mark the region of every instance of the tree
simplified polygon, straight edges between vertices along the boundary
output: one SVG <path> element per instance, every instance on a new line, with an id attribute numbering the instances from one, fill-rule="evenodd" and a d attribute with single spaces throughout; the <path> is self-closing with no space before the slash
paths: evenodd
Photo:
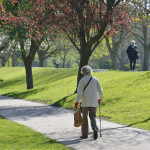
<path id="1" fill-rule="evenodd" d="M 27 90 L 28 89 L 32 89 L 33 87 L 32 66 L 32 62 L 35 56 L 36 52 L 39 47 L 39 41 L 42 36 L 41 33 L 46 34 L 50 34 L 52 30 L 52 28 L 51 24 L 52 22 L 56 21 L 51 18 L 55 16 L 54 11 L 52 4 L 52 2 L 47 3 L 47 1 L 42 0 L 38 1 L 32 0 L 23 0 L 25 1 L 17 0 L 19 1 L 13 0 L 4 0 L 0 5 L 1 6 L 0 13 L 0 17 L 1 25 L 3 29 L 9 31 L 9 35 L 13 38 L 15 37 L 17 42 L 19 42 L 21 53 L 22 58 L 24 62 L 26 73 Z M 48 15 L 49 18 L 47 18 L 47 13 Z"/>
<path id="2" fill-rule="evenodd" d="M 1 39 L 0 44 L 1 42 L 0 52 L 0 56 L 3 68 L 4 66 L 5 68 L 6 61 L 9 60 L 10 52 L 8 48 L 9 46 L 9 41 L 8 37 L 1 32 Z"/>
<path id="3" fill-rule="evenodd" d="M 135 18 L 135 22 L 132 24 L 135 29 L 132 33 L 139 42 L 143 45 L 144 51 L 144 57 L 143 70 L 146 71 L 149 69 L 150 59 L 150 39 L 149 41 L 150 35 L 149 37 L 150 33 L 150 11 L 148 6 L 150 6 L 150 2 L 147 0 L 140 1 L 134 0 L 132 2 L 133 6 L 134 4 Z"/>
<path id="4" fill-rule="evenodd" d="M 128 17 L 126 12 L 119 8 L 117 11 L 122 14 L 120 15 L 113 14 L 115 7 L 119 5 L 122 0 L 109 0 L 105 1 L 101 0 L 57 0 L 37 0 L 39 1 L 31 0 L 23 0 L 25 1 L 17 0 L 19 1 L 13 0 L 8 0 L 10 1 L 5 1 L 7 10 L 1 5 L 1 11 L 0 20 L 2 20 L 2 24 L 8 25 L 10 30 L 14 32 L 14 28 L 16 29 L 18 37 L 20 44 L 22 56 L 25 64 L 26 71 L 31 73 L 26 73 L 28 77 L 27 80 L 33 78 L 28 76 L 32 74 L 31 69 L 31 64 L 36 51 L 35 46 L 38 50 L 38 42 L 42 35 L 48 34 L 52 34 L 52 32 L 57 31 L 54 29 L 59 28 L 62 33 L 64 32 L 80 54 L 80 62 L 78 74 L 78 83 L 82 76 L 80 72 L 81 67 L 88 64 L 89 59 L 91 55 L 95 49 L 99 44 L 106 34 L 115 31 L 114 24 L 123 24 L 124 20 L 121 15 Z M 21 39 L 27 40 L 29 36 L 31 39 L 31 43 L 30 52 L 26 56 L 25 45 L 25 41 Z M 108 25 L 111 25 L 107 33 L 105 33 L 106 29 Z M 33 88 L 32 84 L 27 88 Z M 114 20 L 115 21 L 111 20 L 113 15 Z"/>
<path id="5" fill-rule="evenodd" d="M 0 52 L 4 50 L 8 45 L 7 42 L 8 44 L 7 40 L 8 42 L 8 38 L 6 36 L 5 37 L 1 31 L 1 37 L 0 44 L 1 42 L 0 47 Z"/>
<path id="6" fill-rule="evenodd" d="M 54 57 L 58 52 L 59 54 L 59 51 L 56 47 L 53 41 L 48 38 L 41 38 L 44 40 L 41 40 L 40 45 L 37 51 L 38 53 L 39 63 L 39 67 L 43 67 L 44 63 L 44 59 L 45 60 L 50 57 Z"/>
<path id="7" fill-rule="evenodd" d="M 118 35 L 114 36 L 111 38 L 112 37 L 107 37 L 105 38 L 107 47 L 111 57 L 112 65 L 112 69 L 115 69 L 116 71 L 117 67 L 117 56 L 119 48 L 119 46 L 121 43 L 124 37 L 123 36 L 123 32 L 122 32 Z M 110 42 L 110 38 L 111 40 L 113 42 Z"/>
<path id="8" fill-rule="evenodd" d="M 63 68 L 65 68 L 66 57 L 69 51 L 69 48 L 67 48 L 63 49 L 63 50 L 59 52 L 59 55 L 61 59 L 63 62 Z"/>
<path id="9" fill-rule="evenodd" d="M 19 47 L 19 43 L 14 40 L 13 40 L 8 43 L 10 43 L 9 46 L 10 44 L 9 48 L 10 46 L 11 55 L 12 63 L 12 67 L 15 67 L 16 63 L 17 60 L 21 59 L 20 51 Z"/>
<path id="10" fill-rule="evenodd" d="M 119 8 L 125 11 L 126 11 L 127 14 L 122 14 L 121 19 L 122 20 L 124 20 L 120 23 L 122 24 L 116 24 L 115 27 L 116 28 L 115 30 L 116 32 L 112 35 L 114 36 L 110 35 L 112 36 L 106 36 L 105 38 L 107 47 L 111 57 L 112 67 L 112 69 L 117 69 L 117 57 L 118 51 L 120 47 L 119 47 L 122 41 L 125 40 L 125 39 L 127 35 L 131 30 L 129 27 L 130 24 L 133 19 L 130 15 L 126 15 L 129 14 L 130 14 L 131 7 L 126 4 L 122 4 L 118 6 L 117 6 L 115 10 L 114 11 L 115 14 L 118 15 L 119 15 L 118 10 Z"/>
<path id="11" fill-rule="evenodd" d="M 65 68 L 66 58 L 69 51 L 69 50 L 73 49 L 73 47 L 71 43 L 70 44 L 70 40 L 69 42 L 66 38 L 64 38 L 60 40 L 56 43 L 56 49 L 59 50 L 59 55 L 61 59 L 63 62 L 63 68 Z"/>
<path id="12" fill-rule="evenodd" d="M 122 15 L 117 16 L 112 12 L 114 12 L 114 8 L 122 1 L 120 0 L 109 0 L 105 1 L 99 0 L 100 1 L 94 0 L 64 0 L 61 5 L 56 5 L 56 8 L 59 10 L 60 14 L 60 18 L 61 20 L 59 24 L 62 29 L 63 32 L 67 35 L 69 39 L 78 51 L 80 55 L 80 62 L 77 83 L 81 79 L 82 75 L 80 70 L 83 66 L 88 64 L 89 59 L 91 55 L 95 49 L 99 44 L 107 33 L 105 33 L 106 29 L 108 25 L 112 25 L 112 29 L 108 29 L 108 32 L 113 31 L 115 30 L 114 25 L 117 24 L 124 22 L 124 21 L 121 16 Z M 126 11 L 122 11 L 119 7 L 118 12 L 119 12 L 127 16 Z M 116 21 L 111 20 L 113 15 L 115 19 L 114 20 Z"/>

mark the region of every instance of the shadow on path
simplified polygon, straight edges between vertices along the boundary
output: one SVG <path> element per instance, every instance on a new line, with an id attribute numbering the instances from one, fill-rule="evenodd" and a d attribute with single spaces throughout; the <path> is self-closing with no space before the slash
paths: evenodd
<path id="1" fill-rule="evenodd" d="M 69 97 L 74 95 L 75 94 L 71 94 L 57 101 L 52 105 L 55 106 L 63 106 L 64 104 L 64 102 L 65 104 L 68 97 L 69 99 Z M 73 99 L 68 100 L 71 101 L 75 99 Z"/>
<path id="2" fill-rule="evenodd" d="M 145 123 L 149 121 L 150 121 L 150 117 L 144 120 L 144 121 L 133 123 L 127 126 L 128 127 L 141 123 Z"/>
<path id="3" fill-rule="evenodd" d="M 67 110 L 61 110 L 63 109 L 58 107 L 56 110 L 56 107 L 48 106 L 25 106 L 20 107 L 10 106 L 12 107 L 8 106 L 4 106 L 2 107 L 0 106 L 0 114 L 4 115 L 1 112 L 5 112 L 5 114 L 13 119 L 15 119 L 17 117 L 19 119 L 21 119 L 25 121 L 25 120 L 29 120 L 29 119 L 42 116 L 44 117 L 48 116 L 52 116 L 58 114 L 59 116 L 60 117 L 67 114 L 67 113 L 71 113 Z"/>

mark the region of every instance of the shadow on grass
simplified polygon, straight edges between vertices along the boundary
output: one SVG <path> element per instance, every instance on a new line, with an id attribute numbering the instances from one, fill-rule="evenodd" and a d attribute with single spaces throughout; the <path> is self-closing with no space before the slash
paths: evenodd
<path id="1" fill-rule="evenodd" d="M 40 70 L 36 72 L 36 70 L 33 74 L 33 79 L 34 77 L 33 83 L 34 81 L 34 86 L 46 84 L 50 82 L 55 82 L 59 80 L 60 80 L 73 76 L 77 75 L 77 72 L 75 70 L 61 69 L 56 69 L 52 70 L 44 71 L 46 70 Z M 6 88 L 12 86 L 10 87 L 22 85 L 26 86 L 26 80 L 25 76 L 20 76 L 22 77 L 19 77 L 7 80 L 8 81 L 4 81 L 0 79 L 0 87 L 2 88 Z"/>
<path id="2" fill-rule="evenodd" d="M 53 104 L 53 106 L 57 106 L 61 107 L 65 104 L 63 103 L 66 103 L 67 98 L 69 98 L 69 97 L 74 95 L 75 94 L 71 94 L 57 101 Z M 74 99 L 70 100 L 71 101 Z"/>
<path id="3" fill-rule="evenodd" d="M 112 104 L 119 103 L 117 102 L 123 98 L 110 98 L 112 99 L 108 99 L 104 101 L 102 101 L 101 105 L 104 106 L 107 104 L 107 106 L 110 102 Z M 105 97 L 102 98 L 105 99 Z"/>
<path id="4" fill-rule="evenodd" d="M 137 81 L 137 78 L 132 79 L 132 82 L 131 80 L 130 84 L 127 85 L 127 87 L 130 87 L 134 85 L 138 86 L 136 85 L 144 83 L 140 81 L 143 81 L 145 79 L 150 79 L 150 72 L 146 72 L 146 73 L 139 76 Z"/>
<path id="5" fill-rule="evenodd" d="M 25 77 L 21 77 L 17 78 L 5 81 L 1 82 L 0 83 L 0 88 L 6 88 L 12 86 L 21 85 L 22 84 L 26 84 Z"/>
<path id="6" fill-rule="evenodd" d="M 3 96 L 7 96 L 17 98 L 23 99 L 27 97 L 28 96 L 33 95 L 39 92 L 42 92 L 40 91 L 45 89 L 43 87 L 39 89 L 34 89 L 26 91 L 21 92 L 15 91 L 17 92 L 11 92 L 3 94 Z"/>
<path id="7" fill-rule="evenodd" d="M 146 123 L 146 122 L 150 121 L 150 118 L 148 118 L 140 122 L 133 123 L 129 125 L 128 126 L 128 127 L 138 124 L 142 123 Z"/>
<path id="8" fill-rule="evenodd" d="M 140 76 L 142 78 L 148 78 L 149 80 L 150 76 L 150 72 L 148 72 Z"/>
<path id="9" fill-rule="evenodd" d="M 0 119 L 6 119 L 6 118 L 0 115 Z"/>
<path id="10" fill-rule="evenodd" d="M 40 145 L 51 144 L 63 144 L 55 140 L 51 139 L 48 140 L 44 142 L 41 142 Z"/>
<path id="11" fill-rule="evenodd" d="M 0 78 L 0 82 L 3 82 L 2 78 L 1 80 Z"/>

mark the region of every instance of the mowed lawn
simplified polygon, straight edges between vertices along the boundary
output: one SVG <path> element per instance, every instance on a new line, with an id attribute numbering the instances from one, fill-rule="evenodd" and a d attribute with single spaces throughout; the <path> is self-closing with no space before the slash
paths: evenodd
<path id="1" fill-rule="evenodd" d="M 32 130 L 24 126 L 13 122 L 8 120 L 1 116 L 0 117 L 0 150 L 69 150 L 69 148 L 67 148 L 63 145 L 51 139 L 44 137 L 45 136 Z"/>
<path id="2" fill-rule="evenodd" d="M 148 130 L 150 130 L 150 72 L 133 72 L 111 71 L 105 72 L 93 73 L 93 75 L 97 77 L 101 83 L 104 91 L 104 94 L 101 109 L 103 119 L 106 119 L 115 122 Z M 0 68 L 0 94 L 10 96 L 17 98 L 36 101 L 40 101 L 48 104 L 60 106 L 62 107 L 74 109 L 74 105 L 76 96 L 74 93 L 76 87 L 77 69 L 61 69 L 39 68 L 33 68 L 34 85 L 34 89 L 30 90 L 26 90 L 25 73 L 24 68 Z M 97 113 L 98 116 L 98 110 Z"/>

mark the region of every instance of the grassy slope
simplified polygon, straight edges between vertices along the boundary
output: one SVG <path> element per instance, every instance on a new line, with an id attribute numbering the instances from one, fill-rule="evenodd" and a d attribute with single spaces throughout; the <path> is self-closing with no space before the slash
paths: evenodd
<path id="1" fill-rule="evenodd" d="M 145 129 L 150 130 L 150 85 L 150 72 L 127 72 L 115 71 L 106 72 L 94 73 L 93 75 L 97 77 L 100 81 L 104 91 L 104 95 L 102 105 L 102 113 L 103 117 L 112 121 L 133 126 Z M 45 102 L 49 104 L 57 105 L 68 108 L 74 108 L 74 104 L 76 95 L 72 93 L 75 91 L 76 83 L 76 79 L 77 69 L 61 69 L 55 70 L 47 68 L 33 68 L 34 78 L 34 89 L 26 91 L 26 89 L 24 68 L 0 68 L 0 79 L 4 80 L 0 82 L 0 94 L 16 97 L 17 98 L 21 98 L 29 100 L 41 101 Z"/>
<path id="2" fill-rule="evenodd" d="M 41 134 L 34 131 L 24 126 L 13 122 L 6 119 L 1 116 L 0 117 L 0 149 L 3 150 L 47 150 L 47 149 L 51 150 L 55 150 L 59 149 L 64 150 L 70 150 L 67 148 L 63 145 L 51 139 L 45 137 Z"/>

